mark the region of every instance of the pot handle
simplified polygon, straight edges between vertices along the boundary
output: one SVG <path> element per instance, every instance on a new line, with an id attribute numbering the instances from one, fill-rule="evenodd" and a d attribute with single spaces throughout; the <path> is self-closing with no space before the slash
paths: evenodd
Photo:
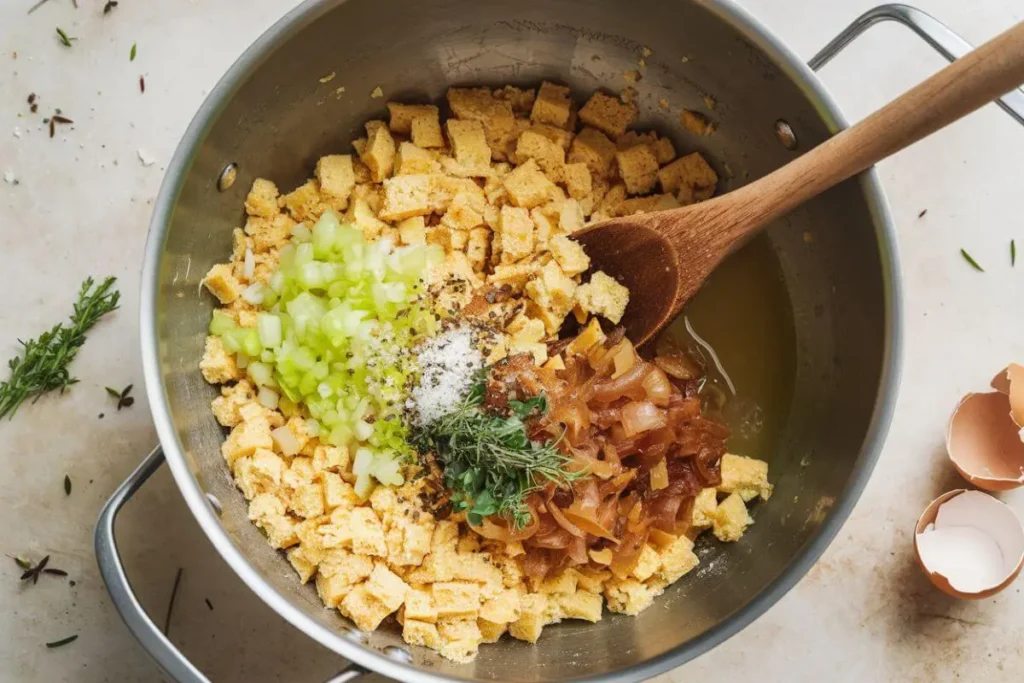
<path id="1" fill-rule="evenodd" d="M 895 21 L 910 28 L 950 62 L 962 57 L 975 48 L 942 23 L 927 13 L 914 7 L 902 4 L 885 4 L 869 10 L 856 19 L 835 38 L 809 60 L 808 64 L 811 69 L 817 71 L 826 64 L 856 38 L 871 26 L 884 21 Z M 1024 89 L 1017 88 L 995 101 L 998 105 L 1019 123 L 1024 124 Z"/>
<path id="2" fill-rule="evenodd" d="M 116 490 L 101 510 L 94 534 L 94 546 L 101 574 L 115 606 L 126 625 L 147 652 L 153 657 L 164 672 L 179 683 L 211 683 L 209 679 L 190 662 L 161 631 L 147 614 L 138 600 L 126 575 L 117 546 L 114 526 L 118 513 L 123 506 L 159 468 L 165 460 L 161 447 L 157 446 Z M 346 683 L 356 680 L 368 671 L 357 665 L 351 664 L 325 683 Z"/>

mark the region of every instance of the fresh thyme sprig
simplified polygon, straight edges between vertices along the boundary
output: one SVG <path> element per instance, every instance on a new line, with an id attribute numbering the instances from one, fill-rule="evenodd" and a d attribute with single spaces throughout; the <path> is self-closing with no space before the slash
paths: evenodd
<path id="1" fill-rule="evenodd" d="M 569 483 L 583 474 L 575 472 L 567 472 L 564 467 L 568 460 L 557 448 L 557 442 L 542 443 L 528 438 L 524 421 L 533 415 L 546 413 L 546 401 L 543 395 L 522 402 L 510 401 L 511 415 L 507 417 L 491 415 L 481 410 L 485 392 L 485 382 L 479 382 L 457 409 L 432 423 L 413 436 L 413 444 L 423 452 L 433 452 L 443 466 L 446 486 L 452 491 L 451 499 L 454 511 L 465 511 L 468 523 L 479 525 L 485 517 L 496 514 L 504 517 L 519 528 L 530 523 L 530 514 L 525 498 L 548 482 Z"/>
<path id="2" fill-rule="evenodd" d="M 90 277 L 83 282 L 69 324 L 60 323 L 38 337 L 27 342 L 19 341 L 23 347 L 21 355 L 9 360 L 10 377 L 0 384 L 0 419 L 13 416 L 24 401 L 56 389 L 62 390 L 79 381 L 69 374 L 69 366 L 86 339 L 86 334 L 100 318 L 118 308 L 119 292 L 113 288 L 117 278 L 108 277 L 94 289 L 94 280 Z"/>

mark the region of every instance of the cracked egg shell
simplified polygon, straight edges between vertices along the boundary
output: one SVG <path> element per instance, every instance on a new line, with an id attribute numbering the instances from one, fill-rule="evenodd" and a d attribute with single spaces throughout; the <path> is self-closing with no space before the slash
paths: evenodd
<path id="1" fill-rule="evenodd" d="M 964 599 L 982 599 L 1000 592 L 1016 578 L 1024 565 L 1024 526 L 1011 508 L 988 494 L 958 489 L 944 494 L 930 503 L 918 520 L 915 531 L 914 545 L 917 561 L 933 584 L 947 595 Z"/>
<path id="2" fill-rule="evenodd" d="M 1024 485 L 1024 443 L 1021 439 L 1021 430 L 1011 414 L 1012 389 L 1017 388 L 1016 394 L 1024 394 L 1024 366 L 1012 366 L 1020 369 L 1014 373 L 1021 379 L 1014 384 L 1012 377 L 1004 382 L 1007 392 L 968 393 L 959 403 L 950 419 L 947 434 L 947 451 L 953 464 L 960 474 L 977 487 L 989 491 L 999 491 L 1013 489 Z"/>

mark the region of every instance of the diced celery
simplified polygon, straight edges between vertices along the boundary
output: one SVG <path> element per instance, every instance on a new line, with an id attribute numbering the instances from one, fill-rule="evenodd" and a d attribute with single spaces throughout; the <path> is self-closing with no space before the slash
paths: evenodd
<path id="1" fill-rule="evenodd" d="M 234 320 L 229 314 L 219 309 L 214 309 L 209 328 L 210 334 L 221 336 L 227 332 L 236 328 L 236 324 Z"/>
<path id="2" fill-rule="evenodd" d="M 274 315 L 266 313 L 259 313 L 257 319 L 257 329 L 260 342 L 264 348 L 276 348 L 280 346 L 282 342 L 282 328 L 280 318 Z"/>

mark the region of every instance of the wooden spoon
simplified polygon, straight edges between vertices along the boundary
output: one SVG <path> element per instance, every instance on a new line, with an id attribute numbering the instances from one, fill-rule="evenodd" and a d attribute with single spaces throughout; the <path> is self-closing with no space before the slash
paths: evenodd
<path id="1" fill-rule="evenodd" d="M 961 58 L 868 117 L 768 175 L 720 197 L 686 207 L 614 219 L 588 226 L 576 234 L 592 261 L 593 270 L 603 270 L 630 289 L 631 297 L 623 323 L 629 337 L 637 346 L 650 340 L 675 317 L 723 259 L 770 223 L 820 193 L 953 122 L 1024 83 L 1024 21 Z"/>

